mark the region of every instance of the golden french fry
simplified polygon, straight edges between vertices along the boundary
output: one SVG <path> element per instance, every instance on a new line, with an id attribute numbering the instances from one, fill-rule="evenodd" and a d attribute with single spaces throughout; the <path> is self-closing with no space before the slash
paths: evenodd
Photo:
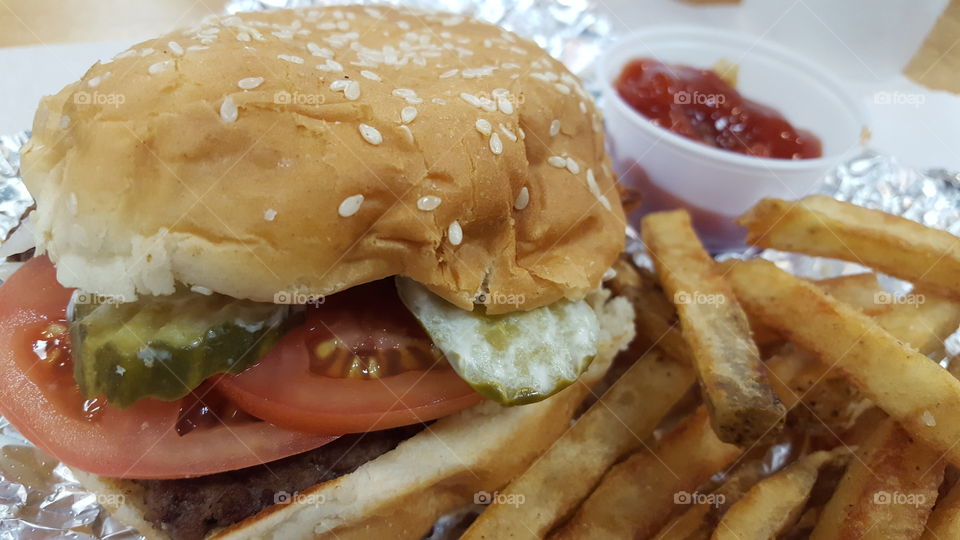
<path id="1" fill-rule="evenodd" d="M 655 536 L 653 540 L 707 540 L 727 509 L 741 499 L 753 486 L 767 475 L 767 466 L 763 460 L 753 460 L 739 465 L 725 480 L 720 486 L 706 497 L 701 497 L 703 501 L 692 505 L 689 509 L 668 524 Z"/>
<path id="2" fill-rule="evenodd" d="M 925 526 L 925 531 L 920 540 L 940 540 L 960 538 L 960 482 L 957 482 L 949 491 L 936 505 Z"/>
<path id="3" fill-rule="evenodd" d="M 888 310 L 893 306 L 892 302 L 887 304 L 879 304 L 878 300 L 884 293 L 875 273 L 864 273 L 834 277 L 816 281 L 817 285 L 823 290 L 836 298 L 873 316 Z"/>
<path id="4" fill-rule="evenodd" d="M 731 507 L 723 517 L 714 532 L 712 540 L 774 539 L 794 524 L 800 516 L 817 479 L 821 468 L 832 461 L 846 457 L 846 450 L 842 448 L 836 451 L 821 451 L 806 455 L 777 473 L 759 482 L 738 502 Z"/>
<path id="5" fill-rule="evenodd" d="M 696 381 L 693 366 L 653 350 L 643 356 L 566 432 L 530 468 L 501 491 L 503 500 L 525 500 L 523 505 L 493 503 L 485 510 L 464 534 L 464 539 L 493 539 L 513 537 L 542 538 L 587 496 L 606 471 L 616 460 L 640 446 L 670 409 Z"/>
<path id="6" fill-rule="evenodd" d="M 713 259 L 707 254 L 692 228 L 689 216 L 684 210 L 649 214 L 643 219 L 642 230 L 643 240 L 653 260 L 664 288 L 677 307 L 683 334 L 692 351 L 700 384 L 714 429 L 722 441 L 741 445 L 749 444 L 773 433 L 782 426 L 785 410 L 768 383 L 757 347 L 751 337 L 748 320 Z"/>
<path id="7" fill-rule="evenodd" d="M 940 454 L 912 437 L 893 420 L 888 419 L 873 433 L 863 448 L 857 451 L 858 459 L 852 461 L 833 496 L 824 508 L 819 521 L 811 536 L 812 540 L 823 540 L 855 538 L 862 539 L 917 538 L 924 532 L 924 525 L 936 500 L 939 486 L 943 478 L 945 463 L 940 460 Z"/>
<path id="8" fill-rule="evenodd" d="M 703 406 L 659 441 L 653 449 L 641 451 L 609 470 L 601 482 L 568 523 L 551 538 L 570 539 L 648 538 L 660 530 L 674 512 L 693 502 L 696 488 L 736 459 L 741 453 L 740 448 L 720 441 L 710 426 L 709 416 Z M 574 467 L 567 471 L 563 483 L 579 474 L 578 469 Z"/>
<path id="9" fill-rule="evenodd" d="M 910 433 L 945 455 L 953 463 L 960 464 L 960 415 L 960 382 L 936 363 L 898 340 L 868 316 L 826 294 L 815 285 L 788 274 L 767 261 L 753 260 L 732 266 L 727 277 L 745 308 L 782 332 L 791 341 L 815 353 L 821 361 L 842 371 L 863 394 L 899 422 Z"/>
<path id="10" fill-rule="evenodd" d="M 757 246 L 845 260 L 862 264 L 914 283 L 923 284 L 947 296 L 960 296 L 960 239 L 946 232 L 929 228 L 907 219 L 882 212 L 863 208 L 822 195 L 814 195 L 792 202 L 775 199 L 763 199 L 737 221 L 748 229 L 747 242 Z"/>

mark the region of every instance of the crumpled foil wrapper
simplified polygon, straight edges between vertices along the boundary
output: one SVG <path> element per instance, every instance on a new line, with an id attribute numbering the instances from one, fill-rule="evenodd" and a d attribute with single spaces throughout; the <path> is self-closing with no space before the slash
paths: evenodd
<path id="1" fill-rule="evenodd" d="M 93 495 L 78 485 L 68 468 L 34 447 L 5 419 L 0 416 L 0 540 L 92 539 L 131 540 L 143 537 L 110 517 Z M 234 0 L 226 6 L 229 13 L 300 6 L 344 3 L 401 4 L 459 12 L 505 27 L 536 42 L 582 77 L 595 90 L 592 64 L 613 35 L 608 21 L 596 13 L 591 0 L 430 0 L 357 2 L 294 0 Z M 941 170 L 917 171 L 906 166 L 893 157 L 867 152 L 833 171 L 825 181 L 822 192 L 863 206 L 885 210 L 960 235 L 960 174 Z M 19 151 L 30 135 L 25 132 L 11 136 L 0 136 L 0 241 L 7 239 L 34 204 L 19 176 Z M 859 272 L 864 269 L 854 264 L 769 251 L 759 253 L 800 276 L 822 277 Z M 456 537 L 479 507 L 469 507 L 441 519 L 428 539 L 437 540 Z M 648 264 L 636 239 L 628 246 L 639 264 Z M 908 285 L 890 278 L 883 283 L 894 292 L 906 291 Z M 948 343 L 951 354 L 960 353 L 960 335 L 955 334 Z M 771 466 L 776 468 L 784 452 L 780 449 L 771 453 Z M 727 254 L 723 257 L 757 254 L 754 250 L 745 254 Z"/>

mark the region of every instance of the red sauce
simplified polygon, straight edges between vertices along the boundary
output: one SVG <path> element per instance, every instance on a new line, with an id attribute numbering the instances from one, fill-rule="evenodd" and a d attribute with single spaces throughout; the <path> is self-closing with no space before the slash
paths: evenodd
<path id="1" fill-rule="evenodd" d="M 680 135 L 713 147 L 756 157 L 788 159 L 804 159 L 820 157 L 822 152 L 820 139 L 808 131 L 795 128 L 776 110 L 746 98 L 713 71 L 677 65 L 668 65 L 652 59 L 633 60 L 626 66 L 615 84 L 619 95 L 638 112 L 654 122 Z"/>

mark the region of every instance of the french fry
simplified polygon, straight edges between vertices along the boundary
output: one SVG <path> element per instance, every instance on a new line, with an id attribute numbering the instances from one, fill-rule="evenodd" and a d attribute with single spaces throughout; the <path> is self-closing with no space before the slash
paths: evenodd
<path id="1" fill-rule="evenodd" d="M 866 315 L 826 294 L 815 285 L 788 274 L 767 261 L 752 260 L 735 265 L 729 272 L 728 278 L 745 308 L 783 333 L 791 341 L 813 352 L 828 365 L 833 365 L 847 376 L 859 390 L 898 422 L 910 433 L 944 455 L 954 464 L 960 463 L 960 414 L 960 382 L 936 363 L 898 340 Z"/>
<path id="2" fill-rule="evenodd" d="M 960 326 L 960 301 L 920 292 L 915 293 L 916 304 L 900 303 L 875 303 L 878 294 L 883 293 L 878 284 L 866 274 L 819 281 L 818 285 L 835 298 L 861 309 L 865 314 L 873 313 L 874 320 L 885 330 L 898 339 L 914 347 L 924 355 L 940 354 L 944 348 L 944 340 Z M 771 383 L 781 400 L 789 407 L 795 406 L 797 400 L 802 395 L 807 406 L 800 414 L 808 412 L 817 418 L 808 427 L 815 432 L 841 432 L 851 428 L 858 417 L 873 405 L 860 391 L 846 380 L 844 373 L 818 360 L 802 350 L 788 349 L 777 354 L 767 361 L 767 367 L 772 372 Z M 789 388 L 783 381 L 791 381 Z"/>
<path id="3" fill-rule="evenodd" d="M 920 540 L 942 540 L 960 538 L 960 482 L 954 484 L 945 497 L 938 501 L 925 526 L 925 531 Z"/>
<path id="4" fill-rule="evenodd" d="M 938 488 L 943 478 L 945 463 L 940 460 L 940 454 L 912 437 L 893 420 L 887 419 L 870 437 L 864 447 L 858 450 L 858 459 L 852 461 L 833 496 L 824 508 L 819 521 L 811 536 L 812 540 L 828 540 L 852 538 L 866 539 L 917 538 L 923 533 L 925 524 L 938 494 Z"/>
<path id="5" fill-rule="evenodd" d="M 775 538 L 794 524 L 800 516 L 815 484 L 820 470 L 826 464 L 846 456 L 845 449 L 835 451 L 821 451 L 808 454 L 751 488 L 743 498 L 731 507 L 723 517 L 714 532 L 712 540 L 770 539 Z"/>
<path id="6" fill-rule="evenodd" d="M 744 446 L 774 433 L 782 426 L 785 412 L 767 381 L 757 347 L 751 337 L 748 320 L 712 258 L 707 254 L 693 230 L 688 213 L 681 211 L 651 213 L 643 219 L 642 235 L 669 298 L 673 298 L 680 318 L 683 335 L 692 350 L 699 381 L 714 429 L 722 441 Z"/>
<path id="7" fill-rule="evenodd" d="M 655 536 L 653 540 L 707 540 L 727 509 L 741 499 L 748 490 L 767 475 L 765 461 L 757 459 L 742 464 L 729 474 L 725 481 L 704 500 L 693 505 L 686 511 L 668 524 Z"/>
<path id="8" fill-rule="evenodd" d="M 608 471 L 603 480 L 568 523 L 551 538 L 558 539 L 600 539 L 633 537 L 646 538 L 655 534 L 682 504 L 691 504 L 696 489 L 714 474 L 733 462 L 741 453 L 740 448 L 720 441 L 710 426 L 709 416 L 704 406 L 700 408 L 670 432 L 650 450 L 640 451 Z M 573 467 L 567 475 L 580 473 Z"/>
<path id="9" fill-rule="evenodd" d="M 892 307 L 892 303 L 884 304 L 878 304 L 878 300 L 884 292 L 875 273 L 864 273 L 834 277 L 820 280 L 816 282 L 821 289 L 838 299 L 872 316 L 888 311 Z"/>
<path id="10" fill-rule="evenodd" d="M 526 504 L 520 505 L 494 503 L 487 508 L 463 535 L 464 539 L 494 539 L 516 537 L 542 538 L 587 496 L 605 472 L 617 459 L 642 445 L 670 409 L 696 381 L 693 366 L 653 350 L 641 358 L 532 466 L 500 492 L 503 500 L 524 500 Z"/>
<path id="11" fill-rule="evenodd" d="M 917 284 L 923 284 L 948 296 L 960 296 L 960 239 L 946 232 L 929 228 L 904 218 L 842 202 L 823 195 L 814 195 L 795 202 L 772 199 L 763 199 L 739 219 L 738 223 L 747 228 L 747 242 L 757 246 L 845 260 L 862 264 Z"/>

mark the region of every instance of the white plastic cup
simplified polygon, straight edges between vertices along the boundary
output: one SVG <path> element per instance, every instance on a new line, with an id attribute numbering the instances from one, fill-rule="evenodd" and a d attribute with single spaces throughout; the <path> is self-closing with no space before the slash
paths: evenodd
<path id="1" fill-rule="evenodd" d="M 731 221 L 766 196 L 795 200 L 815 191 L 829 170 L 862 149 L 866 118 L 858 102 L 845 92 L 841 84 L 825 70 L 779 46 L 730 32 L 698 27 L 666 27 L 635 32 L 614 43 L 602 56 L 598 67 L 611 155 L 621 182 L 637 188 L 645 200 L 643 212 L 683 207 L 690 210 L 705 246 L 715 251 L 742 246 L 742 233 Z M 822 141 L 822 158 L 794 160 L 753 157 L 712 147 L 681 136 L 658 126 L 631 108 L 619 95 L 613 85 L 627 63 L 639 58 L 652 58 L 668 64 L 678 64 L 710 69 L 721 59 L 739 65 L 737 88 L 745 97 L 774 108 L 797 128 L 809 130 Z M 637 216 L 630 215 L 634 225 L 638 227 Z"/>

